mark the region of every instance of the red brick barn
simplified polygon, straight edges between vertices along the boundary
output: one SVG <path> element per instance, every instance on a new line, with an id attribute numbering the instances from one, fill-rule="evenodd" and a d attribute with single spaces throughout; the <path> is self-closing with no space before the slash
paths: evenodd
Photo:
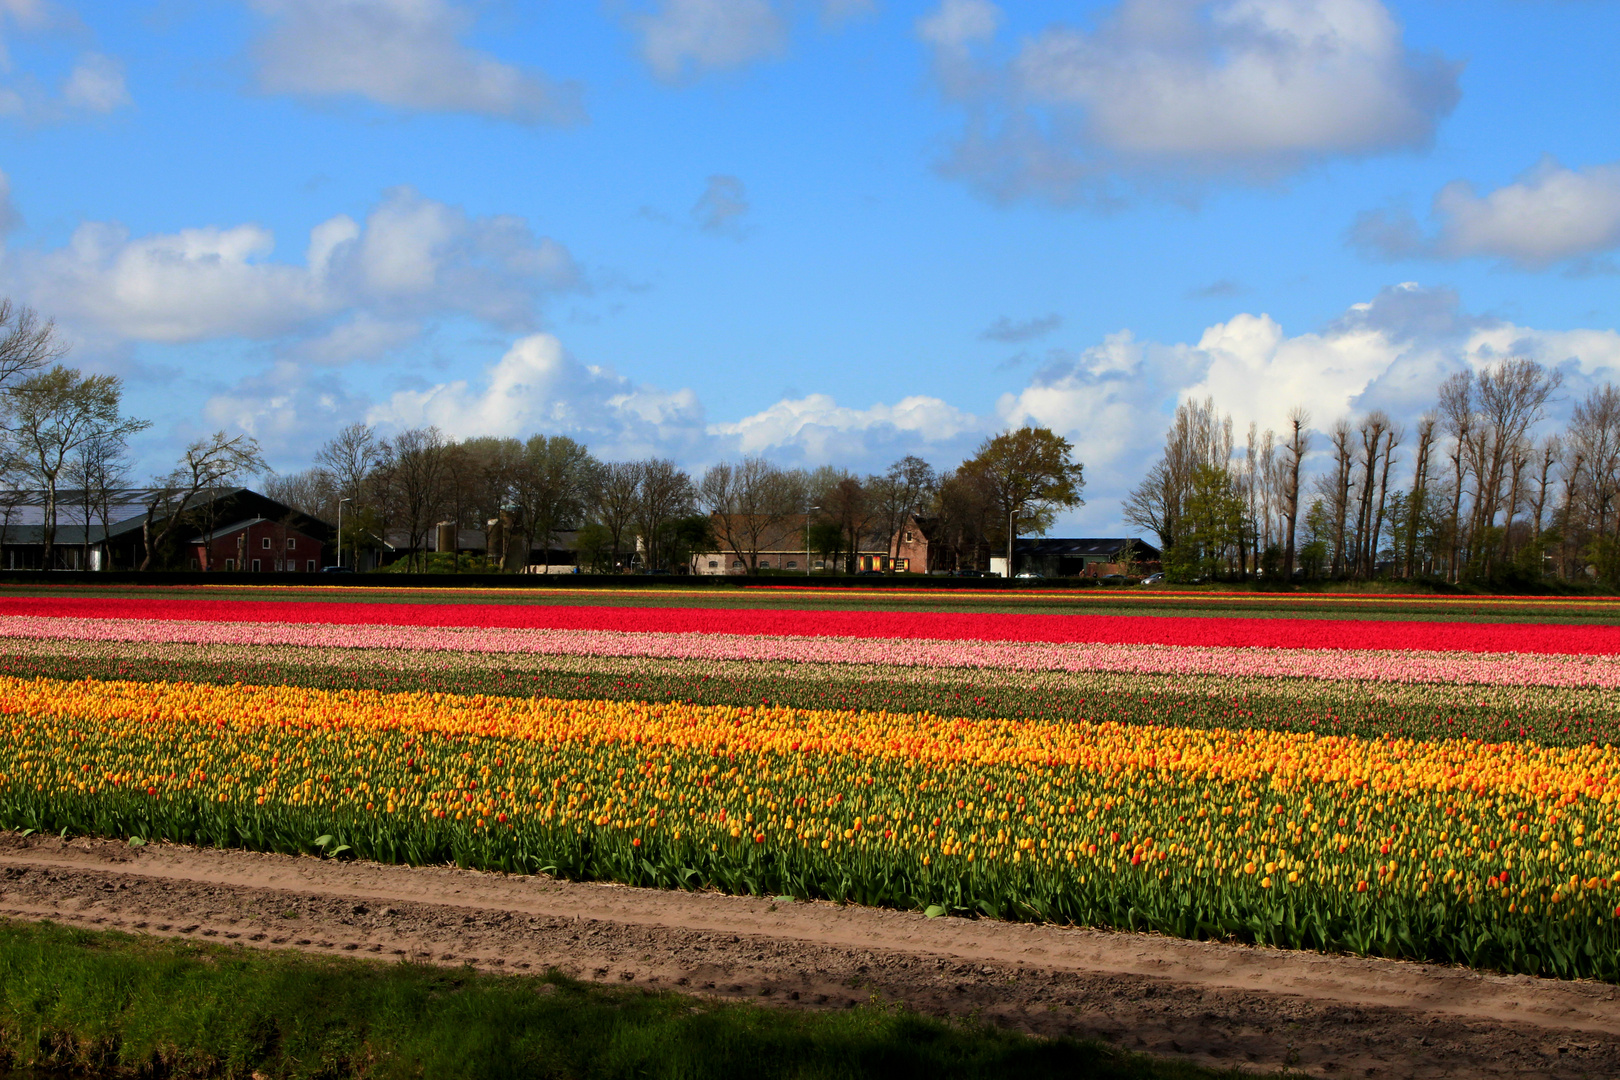
<path id="1" fill-rule="evenodd" d="M 288 525 L 258 517 L 227 525 L 191 540 L 191 568 L 201 570 L 264 572 L 318 572 L 325 565 L 323 544 L 312 536 Z"/>

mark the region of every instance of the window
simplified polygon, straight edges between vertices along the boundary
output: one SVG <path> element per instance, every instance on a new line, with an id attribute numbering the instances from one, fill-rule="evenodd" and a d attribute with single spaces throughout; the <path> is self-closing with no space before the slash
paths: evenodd
<path id="1" fill-rule="evenodd" d="M 190 570 L 196 571 L 200 570 L 200 563 L 198 558 L 194 557 L 190 559 Z"/>
<path id="2" fill-rule="evenodd" d="M 233 572 L 235 569 L 235 559 L 226 558 L 224 562 L 224 570 L 227 572 Z"/>
<path id="3" fill-rule="evenodd" d="M 910 530 L 905 533 L 905 538 L 904 542 L 909 544 L 914 542 L 913 538 L 913 534 Z"/>
<path id="4" fill-rule="evenodd" d="M 786 564 L 786 569 L 795 569 L 799 566 L 796 560 L 789 560 Z"/>
<path id="5" fill-rule="evenodd" d="M 746 564 L 740 559 L 733 560 L 732 568 L 737 569 L 744 569 Z"/>
<path id="6" fill-rule="evenodd" d="M 817 560 L 814 564 L 814 569 L 825 569 L 825 562 L 822 560 Z"/>
<path id="7" fill-rule="evenodd" d="M 316 572 L 316 559 L 309 559 L 306 563 L 306 571 L 311 573 Z"/>
<path id="8" fill-rule="evenodd" d="M 708 568 L 715 569 L 719 567 L 719 563 L 718 560 L 708 560 Z"/>
<path id="9" fill-rule="evenodd" d="M 252 570 L 255 574 L 261 572 L 261 560 L 255 558 L 252 562 Z"/>
<path id="10" fill-rule="evenodd" d="M 296 549 L 296 538 L 289 537 L 287 541 L 287 550 L 291 551 Z"/>
<path id="11" fill-rule="evenodd" d="M 261 545 L 264 550 L 269 550 L 272 546 L 272 541 L 268 536 L 261 539 Z"/>
<path id="12" fill-rule="evenodd" d="M 769 559 L 759 561 L 759 567 L 763 569 L 767 569 L 771 567 L 771 563 Z"/>

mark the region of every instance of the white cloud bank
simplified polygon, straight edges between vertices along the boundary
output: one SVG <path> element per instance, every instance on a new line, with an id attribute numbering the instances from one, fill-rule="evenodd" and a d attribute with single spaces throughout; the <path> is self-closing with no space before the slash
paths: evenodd
<path id="1" fill-rule="evenodd" d="M 943 168 L 999 200 L 1034 196 L 1058 202 L 1105 198 L 1118 176 L 1147 184 L 1224 176 L 1267 182 L 1324 158 L 1365 156 L 1425 148 L 1459 97 L 1456 66 L 1406 47 L 1399 24 L 1380 0 L 1123 0 L 1090 30 L 1053 24 L 1023 42 L 1009 62 L 987 59 L 1002 16 L 990 0 L 948 0 L 917 24 L 919 36 L 934 49 L 942 90 L 967 108 L 968 127 Z"/>
<path id="2" fill-rule="evenodd" d="M 251 5 L 269 24 L 251 48 L 259 88 L 266 93 L 286 93 L 310 98 L 351 97 L 406 111 L 464 113 L 527 124 L 572 124 L 585 119 L 578 85 L 553 80 L 540 71 L 508 64 L 464 42 L 475 20 L 471 8 L 448 0 L 250 0 Z"/>
<path id="3" fill-rule="evenodd" d="M 402 329 L 438 315 L 466 315 L 510 330 L 533 326 L 544 294 L 580 285 L 579 271 L 567 249 L 552 239 L 535 236 L 524 219 L 510 216 L 477 217 L 404 187 L 388 191 L 363 222 L 338 214 L 310 230 L 303 265 L 271 260 L 277 238 L 261 225 L 206 226 L 138 237 L 114 222 L 81 223 L 62 249 L 8 251 L 0 265 L 0 283 L 87 338 L 178 343 L 237 337 L 262 340 L 307 334 L 310 355 L 338 362 L 364 357 L 412 336 Z"/>
<path id="4" fill-rule="evenodd" d="M 1620 247 L 1620 162 L 1569 170 L 1548 156 L 1514 182 L 1480 196 L 1467 180 L 1452 181 L 1436 194 L 1431 208 L 1438 230 L 1427 237 L 1413 215 L 1399 211 L 1373 211 L 1361 214 L 1352 230 L 1352 240 L 1374 254 L 1390 258 L 1420 257 L 1450 259 L 1477 257 L 1501 259 L 1525 269 L 1537 270 L 1572 260 L 1588 259 Z"/>

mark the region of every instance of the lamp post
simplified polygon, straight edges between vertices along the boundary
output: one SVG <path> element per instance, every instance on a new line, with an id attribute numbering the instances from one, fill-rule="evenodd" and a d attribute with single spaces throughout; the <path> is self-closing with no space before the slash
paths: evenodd
<path id="1" fill-rule="evenodd" d="M 1015 533 L 1015 526 L 1016 508 L 1009 508 L 1009 528 L 1007 554 L 1007 564 L 1006 573 L 1009 580 L 1014 579 L 1013 564 Z"/>
<path id="2" fill-rule="evenodd" d="M 805 572 L 807 578 L 811 572 L 811 544 L 808 531 L 810 526 L 810 513 L 822 509 L 818 506 L 807 506 L 804 529 L 806 549 Z"/>
<path id="3" fill-rule="evenodd" d="M 353 499 L 349 498 L 343 498 L 339 500 L 339 505 L 337 545 L 337 566 L 341 569 L 343 565 L 342 558 L 342 535 L 343 505 Z"/>

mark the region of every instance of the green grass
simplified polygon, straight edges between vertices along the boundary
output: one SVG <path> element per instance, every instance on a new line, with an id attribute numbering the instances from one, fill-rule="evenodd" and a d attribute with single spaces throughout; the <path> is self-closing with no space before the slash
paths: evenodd
<path id="1" fill-rule="evenodd" d="M 0 921 L 0 1076 L 9 1068 L 33 1076 L 309 1078 L 371 1077 L 506 1078 L 903 1077 L 1058 1077 L 1109 1080 L 1192 1080 L 1219 1074 L 1071 1040 L 1038 1040 L 987 1027 L 951 1024 L 878 1004 L 840 1011 L 779 1010 L 583 984 L 561 976 L 499 976 L 452 969 L 311 957 Z"/>

